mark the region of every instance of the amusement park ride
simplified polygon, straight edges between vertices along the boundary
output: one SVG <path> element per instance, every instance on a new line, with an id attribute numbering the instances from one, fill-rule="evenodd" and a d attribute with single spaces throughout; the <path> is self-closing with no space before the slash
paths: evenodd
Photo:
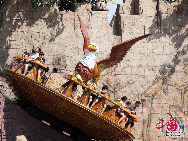
<path id="1" fill-rule="evenodd" d="M 39 113 L 43 116 L 47 114 L 52 117 L 56 118 L 59 123 L 54 125 L 62 124 L 63 125 L 71 130 L 75 129 L 75 132 L 82 133 L 86 136 L 88 136 L 88 140 L 94 139 L 103 140 L 133 140 L 134 136 L 131 134 L 131 130 L 130 126 L 126 129 L 124 128 L 126 116 L 120 124 L 116 124 L 119 120 L 120 116 L 116 112 L 117 109 L 120 108 L 124 110 L 125 116 L 129 115 L 133 121 L 137 121 L 136 115 L 131 114 L 131 110 L 121 106 L 119 102 L 115 101 L 100 93 L 95 90 L 94 86 L 88 84 L 87 82 L 93 78 L 94 78 L 96 84 L 101 72 L 105 69 L 117 65 L 121 61 L 122 61 L 127 52 L 131 47 L 134 44 L 138 41 L 151 35 L 152 34 L 147 34 L 121 43 L 116 45 L 112 47 L 110 57 L 108 58 L 92 64 L 95 67 L 88 67 L 81 61 L 76 65 L 76 69 L 79 69 L 80 75 L 84 81 L 82 82 L 78 81 L 78 78 L 74 76 L 67 76 L 70 83 L 67 87 L 60 91 L 60 87 L 62 83 L 61 79 L 55 74 L 51 74 L 49 78 L 45 81 L 42 79 L 46 72 L 41 73 L 39 82 L 37 80 L 38 66 L 48 69 L 46 68 L 48 67 L 38 60 L 33 60 L 34 67 L 30 70 L 24 75 L 21 74 L 21 70 L 18 65 L 14 66 L 11 70 L 3 70 L 4 74 L 12 87 L 16 92 L 17 96 L 25 101 L 30 104 L 40 109 L 44 114 Z M 78 13 L 78 17 L 80 21 L 81 30 L 84 38 L 84 44 L 83 48 L 85 57 L 90 53 L 95 53 L 96 49 L 95 46 L 90 44 L 89 36 L 86 27 L 83 22 Z M 74 99 L 72 94 L 73 84 L 76 83 L 81 86 L 85 88 L 85 91 L 79 99 L 77 100 Z M 95 105 L 91 109 L 87 105 L 90 93 L 101 95 L 102 99 Z M 106 100 L 110 101 L 114 106 L 110 108 L 106 108 L 105 110 L 101 115 L 101 111 Z M 23 60 L 28 60 L 30 57 L 24 57 L 20 56 L 16 59 L 18 64 Z M 53 125 L 53 120 L 49 120 L 50 124 Z M 94 58 L 92 62 L 95 62 Z M 66 123 L 69 126 L 65 126 Z M 63 131 L 63 126 L 61 126 Z"/>

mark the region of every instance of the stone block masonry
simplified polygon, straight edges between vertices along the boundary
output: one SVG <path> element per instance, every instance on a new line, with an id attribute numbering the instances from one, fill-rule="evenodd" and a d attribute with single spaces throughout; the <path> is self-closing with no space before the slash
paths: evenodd
<path id="1" fill-rule="evenodd" d="M 188 73 L 188 65 L 185 64 L 188 57 L 187 48 L 188 41 L 187 38 L 187 5 L 186 0 L 179 0 L 173 3 L 166 3 L 162 0 L 157 1 L 145 0 L 127 0 L 121 5 L 119 5 L 110 26 L 108 22 L 108 11 L 91 11 L 89 5 L 84 5 L 79 8 L 80 15 L 87 27 L 92 42 L 96 42 L 101 47 L 97 57 L 97 61 L 104 59 L 109 56 L 112 46 L 123 41 L 145 34 L 153 32 L 153 35 L 136 43 L 128 52 L 123 61 L 113 68 L 108 69 L 101 73 L 101 77 L 98 83 L 99 91 L 103 84 L 108 84 L 112 93 L 110 98 L 116 99 L 126 95 L 133 104 L 137 100 L 144 101 L 141 107 L 137 108 L 138 124 L 137 122 L 131 131 L 136 138 L 135 140 L 153 141 L 158 140 L 188 140 L 187 137 L 173 139 L 169 137 L 161 136 L 161 132 L 154 127 L 162 115 L 166 121 L 174 118 L 181 124 L 185 125 L 185 132 L 187 135 L 187 123 L 184 117 L 187 117 L 188 101 L 187 93 L 188 93 L 187 85 Z M 23 49 L 29 50 L 40 46 L 45 54 L 46 64 L 50 67 L 50 71 L 54 67 L 58 68 L 60 73 L 65 75 L 73 71 L 76 63 L 83 55 L 82 46 L 83 48 L 83 37 L 80 28 L 80 24 L 76 12 L 68 11 L 70 12 L 60 11 L 56 5 L 50 9 L 44 8 L 33 9 L 29 1 L 6 0 L 4 4 L 0 9 L 0 70 L 6 66 L 13 66 L 16 55 L 20 55 Z M 29 117 L 26 118 L 21 116 L 25 112 L 19 112 L 15 115 L 15 106 L 9 103 L 6 107 L 1 107 L 1 122 L 2 126 L 3 140 L 10 140 L 18 134 L 22 134 L 31 140 L 37 139 L 46 140 L 52 140 L 52 137 L 46 136 L 46 130 L 36 120 Z M 45 132 L 41 132 L 27 122 L 29 118 L 33 125 L 37 124 Z M 19 132 L 15 131 L 15 123 L 20 123 Z M 53 136 L 57 135 L 57 140 L 61 138 L 59 134 L 53 132 Z M 2 91 L 8 96 L 12 91 Z M 155 10 L 159 1 L 159 11 Z M 34 130 L 27 131 L 30 126 Z M 3 85 L 7 85 L 3 80 Z"/>

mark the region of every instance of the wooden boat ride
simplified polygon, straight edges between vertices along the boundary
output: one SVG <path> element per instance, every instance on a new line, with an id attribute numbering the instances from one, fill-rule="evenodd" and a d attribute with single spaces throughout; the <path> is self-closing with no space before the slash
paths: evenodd
<path id="1" fill-rule="evenodd" d="M 25 76 L 21 74 L 21 72 L 17 65 L 10 70 L 2 70 L 7 79 L 9 83 L 13 88 L 15 90 L 18 97 L 41 109 L 74 127 L 79 128 L 79 129 L 95 139 L 106 140 L 133 140 L 134 136 L 131 133 L 130 127 L 126 130 L 124 127 L 125 123 L 125 119 L 118 125 L 117 123 L 120 117 L 115 113 L 118 107 L 124 109 L 126 117 L 128 115 L 132 116 L 132 120 L 137 121 L 136 115 L 132 115 L 130 110 L 122 107 L 120 103 L 116 102 L 102 94 L 94 89 L 93 86 L 83 84 L 77 80 L 77 78 L 73 76 L 69 76 L 68 78 L 71 82 L 70 85 L 65 88 L 62 93 L 59 90 L 61 84 L 62 86 L 62 81 L 57 75 L 53 74 L 50 75 L 49 79 L 42 84 L 42 76 L 45 74 L 41 74 L 40 81 L 36 81 L 37 70 L 39 66 L 46 68 L 48 67 L 43 64 L 39 62 L 41 61 L 35 60 L 33 69 L 29 70 Z M 75 82 L 86 89 L 85 93 L 77 100 L 72 99 L 72 87 Z M 88 98 L 91 92 L 102 96 L 102 99 L 92 108 L 87 107 Z M 100 112 L 104 104 L 105 99 L 113 104 L 114 106 L 110 108 L 106 108 L 102 115 Z M 18 64 L 21 59 L 29 59 L 27 58 L 18 57 L 17 60 Z"/>

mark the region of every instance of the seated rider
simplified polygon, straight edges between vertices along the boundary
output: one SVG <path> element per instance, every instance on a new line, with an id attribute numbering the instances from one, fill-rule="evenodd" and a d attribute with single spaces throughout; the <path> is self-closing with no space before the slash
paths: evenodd
<path id="1" fill-rule="evenodd" d="M 105 0 L 105 4 L 105 7 L 102 2 L 104 2 L 104 1 L 100 0 L 98 0 L 98 2 L 96 4 L 96 10 L 108 10 L 107 2 L 109 1 Z"/>
<path id="2" fill-rule="evenodd" d="M 131 109 L 131 106 L 130 108 L 131 104 L 132 103 L 128 102 L 125 104 L 127 105 L 126 108 Z"/>
<path id="3" fill-rule="evenodd" d="M 131 107 L 131 102 L 127 102 L 126 104 L 126 108 L 129 109 L 131 109 L 130 105 Z M 126 118 L 126 123 L 128 120 L 128 118 Z"/>
<path id="4" fill-rule="evenodd" d="M 35 50 L 33 49 L 31 50 L 30 51 L 30 56 L 36 55 L 35 54 Z"/>
<path id="5" fill-rule="evenodd" d="M 104 8 L 103 3 L 102 5 L 102 0 L 100 0 L 96 3 L 97 9 L 98 10 L 103 10 Z"/>
<path id="6" fill-rule="evenodd" d="M 88 107 L 89 107 L 94 97 L 97 97 L 91 92 L 89 96 L 89 100 L 87 106 Z M 95 82 L 95 78 L 93 78 L 93 79 L 88 81 L 87 84 L 88 85 L 90 85 L 94 87 L 94 90 L 96 86 Z"/>
<path id="7" fill-rule="evenodd" d="M 23 58 L 18 65 L 18 63 L 15 63 L 19 66 L 18 67 L 15 71 L 16 71 L 22 67 L 25 63 L 25 60 Z M 22 58 L 26 57 L 30 57 L 30 55 L 31 54 L 27 53 L 26 49 L 22 54 Z"/>
<path id="8" fill-rule="evenodd" d="M 118 107 L 117 112 L 121 117 L 117 123 L 118 125 L 125 117 L 124 110 L 120 108 L 119 109 Z M 120 104 L 121 102 L 122 107 L 126 107 L 126 103 L 125 103 L 127 99 L 126 95 L 125 97 L 124 95 L 121 99 Z"/>
<path id="9" fill-rule="evenodd" d="M 51 73 L 56 74 L 54 75 L 60 76 L 57 72 L 59 71 L 55 68 L 53 68 Z"/>
<path id="10" fill-rule="evenodd" d="M 140 101 L 136 101 L 135 104 L 131 104 L 130 107 L 130 108 L 132 114 L 136 114 L 135 110 L 137 106 L 138 107 L 139 107 L 141 103 Z M 125 129 L 127 129 L 129 124 L 131 124 L 131 127 L 135 126 L 134 125 L 134 121 L 131 121 L 131 117 L 129 114 L 127 117 L 128 120 L 126 124 L 125 125 Z"/>
<path id="11" fill-rule="evenodd" d="M 25 57 L 25 54 L 27 54 L 27 50 L 25 49 L 24 48 L 22 55 L 22 57 Z"/>
<path id="12" fill-rule="evenodd" d="M 31 54 L 27 53 L 26 52 L 25 57 L 30 57 L 30 55 Z"/>
<path id="13" fill-rule="evenodd" d="M 42 52 L 40 52 L 39 55 L 40 56 L 35 59 L 41 61 L 42 64 L 46 63 L 45 62 L 44 53 Z M 43 67 L 41 66 L 39 66 L 38 69 L 37 81 L 39 81 L 40 75 L 40 73 L 43 73 L 45 71 Z"/>
<path id="14" fill-rule="evenodd" d="M 27 72 L 29 70 L 27 69 L 32 69 L 34 67 L 34 63 L 30 62 L 33 61 L 38 57 L 39 57 L 39 51 L 41 51 L 41 49 L 40 48 L 36 48 L 35 50 L 35 54 L 34 52 L 30 57 L 32 57 L 30 59 L 25 61 L 24 64 L 25 62 L 25 66 L 23 67 L 21 73 L 22 71 L 24 76 Z M 24 71 L 24 72 L 23 73 L 23 71 Z"/>
<path id="15" fill-rule="evenodd" d="M 78 82 L 79 80 L 82 84 L 83 81 L 81 76 L 79 75 L 80 71 L 79 69 L 75 69 L 75 73 L 71 76 L 75 76 L 77 79 Z M 76 97 L 77 85 L 79 84 L 75 83 L 73 85 L 72 92 L 73 90 L 72 95 L 72 97 L 75 98 Z M 70 84 L 71 80 L 67 81 L 69 82 L 64 83 L 60 89 L 60 92 L 62 92 L 62 90 Z"/>
<path id="16" fill-rule="evenodd" d="M 35 50 L 34 52 L 32 49 L 32 53 L 31 58 L 36 59 L 38 56 L 39 58 L 39 52 L 41 52 L 41 50 L 38 46 Z"/>
<path id="17" fill-rule="evenodd" d="M 50 74 L 50 72 L 44 76 L 46 76 L 46 80 L 47 79 L 49 78 L 51 74 L 55 74 L 56 76 L 60 77 L 59 73 L 56 73 L 59 71 L 55 68 L 53 68 Z"/>
<path id="18" fill-rule="evenodd" d="M 107 5 L 108 1 L 106 0 L 105 1 L 105 5 L 104 10 L 108 11 L 108 6 Z"/>
<path id="19" fill-rule="evenodd" d="M 102 88 L 101 94 L 107 94 L 108 92 L 108 86 L 106 85 L 105 84 Z M 91 108 L 98 102 L 102 99 L 102 96 L 98 95 L 96 99 L 93 103 L 90 108 Z M 105 100 L 103 108 L 101 112 L 101 115 L 103 113 L 106 108 L 107 104 L 106 106 L 106 102 L 109 100 Z"/>

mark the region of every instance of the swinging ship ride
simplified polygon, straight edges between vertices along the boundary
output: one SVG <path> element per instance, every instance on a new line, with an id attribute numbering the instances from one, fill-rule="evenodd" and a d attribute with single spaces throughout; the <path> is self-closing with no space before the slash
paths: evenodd
<path id="1" fill-rule="evenodd" d="M 70 83 L 63 91 L 60 91 L 60 87 L 62 84 L 62 80 L 56 75 L 52 73 L 49 78 L 45 81 L 42 79 L 46 72 L 41 73 L 39 81 L 37 81 L 37 71 L 39 66 L 47 70 L 47 66 L 43 64 L 38 60 L 33 60 L 34 67 L 30 70 L 24 75 L 21 74 L 21 70 L 18 65 L 14 66 L 11 70 L 3 70 L 5 76 L 10 84 L 16 92 L 18 96 L 26 101 L 32 105 L 52 115 L 74 127 L 78 128 L 80 130 L 93 138 L 100 140 L 133 140 L 134 136 L 131 134 L 131 130 L 130 126 L 126 129 L 124 128 L 125 124 L 125 117 L 120 124 L 116 124 L 119 120 L 120 116 L 115 112 L 119 108 L 123 109 L 126 116 L 129 115 L 133 121 L 137 121 L 136 115 L 133 115 L 129 109 L 122 107 L 120 103 L 111 99 L 105 95 L 101 94 L 100 92 L 96 92 L 95 88 L 91 85 L 87 85 L 87 81 L 90 79 L 90 75 L 92 75 L 92 78 L 96 78 L 94 83 L 96 83 L 98 79 L 101 72 L 105 69 L 113 66 L 120 62 L 126 54 L 133 44 L 134 44 L 138 41 L 151 35 L 152 34 L 146 34 L 121 43 L 116 45 L 112 47 L 110 57 L 94 64 L 95 66 L 89 75 L 85 73 L 84 74 L 85 70 L 80 72 L 80 75 L 84 81 L 80 82 L 75 76 L 69 76 L 67 77 Z M 81 30 L 84 38 L 84 54 L 87 54 L 92 47 L 89 47 L 90 42 L 89 37 L 86 26 L 84 24 L 78 13 L 78 17 L 80 21 Z M 85 88 L 85 91 L 79 99 L 77 100 L 74 99 L 72 94 L 73 84 L 76 83 L 81 86 Z M 101 95 L 102 99 L 94 106 L 91 108 L 87 107 L 90 92 L 92 94 Z M 106 108 L 104 112 L 101 115 L 101 111 L 106 100 L 110 101 L 114 106 L 110 108 Z M 18 64 L 23 60 L 27 60 L 30 58 L 20 56 L 16 59 Z M 79 63 L 76 67 L 78 69 L 83 69 L 83 64 L 81 68 Z"/>

